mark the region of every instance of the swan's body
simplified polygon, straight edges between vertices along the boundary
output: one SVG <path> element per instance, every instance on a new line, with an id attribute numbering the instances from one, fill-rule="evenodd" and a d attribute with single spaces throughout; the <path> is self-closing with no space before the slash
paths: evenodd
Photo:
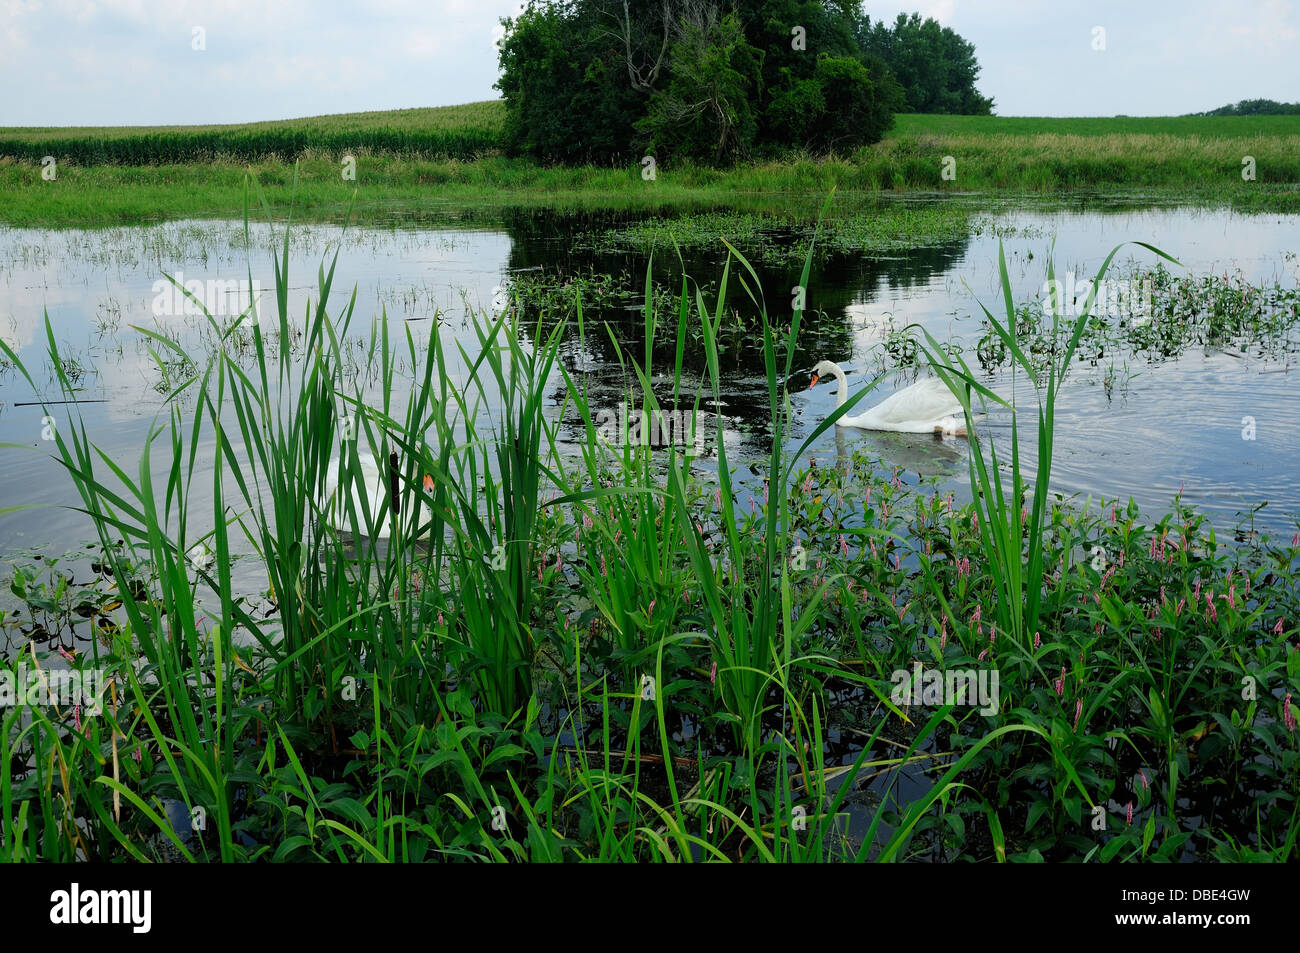
<path id="1" fill-rule="evenodd" d="M 361 493 L 354 482 L 345 479 L 345 491 L 364 533 L 365 514 L 367 509 L 363 509 L 363 498 L 373 521 L 379 524 L 373 538 L 386 539 L 390 537 L 399 515 L 401 493 L 401 483 L 396 454 L 390 455 L 389 467 L 382 469 L 370 452 L 362 450 L 358 454 Z M 324 511 L 327 525 L 338 531 L 350 531 L 351 527 L 344 495 L 339 493 L 339 475 L 342 464 L 340 457 L 336 456 L 329 461 L 326 477 Z M 427 475 L 424 480 L 425 491 L 431 490 L 432 478 Z M 418 506 L 412 512 L 418 514 Z"/>
<path id="2" fill-rule="evenodd" d="M 906 433 L 942 433 L 952 435 L 966 435 L 962 404 L 952 393 L 944 382 L 936 378 L 924 378 L 895 393 L 876 406 L 858 415 L 841 417 L 836 422 L 839 427 Z M 847 380 L 843 370 L 835 362 L 821 361 L 814 370 L 811 387 L 824 375 L 831 375 L 837 380 L 837 407 L 844 405 L 848 399 Z"/>

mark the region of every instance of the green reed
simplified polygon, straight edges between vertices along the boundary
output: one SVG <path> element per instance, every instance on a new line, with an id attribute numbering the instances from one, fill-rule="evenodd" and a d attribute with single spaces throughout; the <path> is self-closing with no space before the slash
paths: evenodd
<path id="1" fill-rule="evenodd" d="M 1047 524 L 1057 396 L 1084 331 L 1090 320 L 1097 289 L 1120 246 L 1116 246 L 1105 258 L 1076 317 L 1068 328 L 1068 340 L 1043 371 L 1020 347 L 1017 315 L 1003 247 L 999 240 L 999 269 L 1006 316 L 1002 323 L 981 303 L 981 309 L 992 328 L 1012 356 L 1012 402 L 981 385 L 961 354 L 945 347 L 923 328 L 928 347 L 923 348 L 926 360 L 962 404 L 970 446 L 970 486 L 985 561 L 996 575 L 997 600 L 994 610 L 999 631 L 1020 646 L 1027 646 L 1038 629 L 1044 577 L 1042 535 Z M 972 392 L 1011 411 L 1010 491 L 1003 485 L 996 446 L 989 441 L 987 461 L 972 406 Z M 1031 490 L 1022 467 L 1018 421 L 1014 395 L 1017 370 L 1027 375 L 1038 399 L 1036 469 Z M 1047 272 L 1052 321 L 1050 340 L 1059 340 L 1066 317 L 1050 253 Z M 1137 243 L 1172 262 L 1172 258 L 1151 245 Z"/>
<path id="2" fill-rule="evenodd" d="M 0 724 L 0 850 L 8 859 L 263 860 L 899 860 L 948 853 L 992 859 L 1176 859 L 1200 836 L 1178 820 L 1179 801 L 1229 780 L 1251 790 L 1257 835 L 1214 826 L 1196 846 L 1219 857 L 1292 854 L 1300 753 L 1281 698 L 1300 689 L 1300 657 L 1288 652 L 1296 547 L 1229 554 L 1183 510 L 1150 527 L 1112 508 L 1110 522 L 1049 496 L 1054 405 L 1071 353 L 1043 371 L 1020 364 L 1040 389 L 1038 474 L 1026 480 L 1013 430 L 1010 490 L 1002 486 L 997 452 L 980 438 L 967 389 L 995 399 L 931 338 L 927 358 L 965 400 L 974 504 L 960 509 L 859 468 L 799 470 L 808 448 L 869 391 L 827 416 L 792 453 L 789 382 L 802 313 L 794 312 L 782 343 L 747 260 L 732 248 L 715 299 L 685 278 L 671 311 L 647 278 L 643 342 L 612 341 L 627 381 L 617 398 L 639 413 L 682 412 L 693 436 L 713 411 L 717 486 L 699 476 L 711 464 L 682 443 L 661 449 L 609 429 L 609 404 L 566 362 L 564 317 L 575 314 L 580 354 L 589 333 L 580 300 L 525 325 L 516 309 L 469 315 L 475 344 L 446 353 L 441 338 L 392 340 L 383 312 L 359 351 L 347 345 L 356 299 L 331 295 L 336 255 L 317 271 L 316 304 L 290 315 L 288 233 L 276 257 L 275 315 L 244 339 L 211 320 L 212 352 L 190 354 L 165 334 L 144 332 L 158 359 L 193 367 L 163 406 L 133 466 L 112 460 L 79 420 L 56 431 L 55 450 L 91 519 L 122 607 L 72 665 L 105 667 L 112 682 L 96 715 L 14 707 Z M 745 514 L 725 439 L 717 332 L 729 282 L 739 281 L 759 319 L 772 427 L 768 503 Z M 901 707 L 889 700 L 890 671 L 930 657 L 940 666 L 996 667 L 1003 673 L 1003 705 L 989 718 L 948 704 Z M 1100 837 L 1087 834 L 1087 811 L 1132 796 L 1138 817 Z M 232 579 L 239 560 L 265 574 L 268 610 L 257 610 Z M 832 727 L 862 732 L 851 764 L 832 765 L 825 755 Z M 361 472 L 362 450 L 375 458 L 391 491 L 373 508 Z M 1000 640 L 983 646 L 964 612 L 992 604 Z M 1122 568 L 1102 576 L 1074 555 L 1095 542 Z M 179 801 L 198 826 L 190 833 L 173 829 L 163 802 Z M 876 491 L 854 526 L 831 497 L 858 499 Z M 791 557 L 800 535 L 826 567 L 800 569 Z M 655 340 L 675 339 L 669 374 L 655 364 Z M 1019 363 L 1017 328 L 989 318 Z M 1238 705 L 1243 672 L 1259 680 L 1260 696 Z M 585 437 L 566 450 L 558 428 L 576 419 Z M 703 373 L 687 375 L 687 349 L 703 342 Z M 1130 795 L 1119 772 L 1131 765 L 1148 781 Z M 558 377 L 568 386 L 558 415 L 545 406 Z M 906 798 L 901 777 L 909 767 L 929 772 Z M 844 721 L 844 696 L 861 700 L 865 720 Z M 969 846 L 969 823 L 986 826 L 989 846 Z M 875 805 L 862 812 L 862 787 L 878 777 Z M 2 354 L 39 391 L 17 355 L 0 341 Z M 324 495 L 331 475 L 344 490 L 336 507 Z M 961 554 L 983 556 L 973 572 L 955 567 Z M 50 366 L 63 365 L 47 320 Z M 1198 776 L 1189 753 L 1214 766 Z M 210 506 L 195 495 L 210 478 Z"/>

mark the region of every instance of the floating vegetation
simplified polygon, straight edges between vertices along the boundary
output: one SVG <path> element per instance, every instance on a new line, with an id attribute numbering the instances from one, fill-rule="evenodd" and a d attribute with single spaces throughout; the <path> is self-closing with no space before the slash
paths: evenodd
<path id="1" fill-rule="evenodd" d="M 1162 265 L 1149 270 L 1137 270 L 1107 286 L 1110 290 L 1094 300 L 1091 314 L 1081 329 L 1074 359 L 1081 365 L 1103 368 L 1102 382 L 1108 389 L 1132 377 L 1128 369 L 1133 360 L 1152 365 L 1180 358 L 1189 351 L 1218 352 L 1270 362 L 1289 362 L 1300 347 L 1300 288 L 1279 283 L 1251 283 L 1238 274 L 1177 275 Z M 1044 370 L 1069 345 L 1073 327 L 1053 326 L 1047 289 L 1041 297 L 1018 305 L 1015 314 L 1016 329 L 1025 355 L 1036 370 Z M 979 366 L 988 374 L 1009 366 L 1014 356 L 1007 341 L 986 315 L 979 318 L 978 337 L 966 342 L 952 341 L 946 345 L 953 354 L 971 350 Z M 882 327 L 882 343 L 874 355 L 880 369 L 916 367 L 920 337 L 916 326 L 902 324 L 891 316 Z M 1078 313 L 1091 290 L 1091 282 L 1074 287 L 1073 282 L 1057 291 L 1067 312 Z"/>
<path id="2" fill-rule="evenodd" d="M 720 248 L 724 238 L 753 260 L 771 263 L 801 262 L 817 224 L 815 220 L 800 222 L 788 216 L 725 211 L 689 215 L 668 219 L 651 219 L 583 235 L 576 245 L 600 252 L 671 253 L 675 246 L 683 249 Z M 887 203 L 865 209 L 860 208 L 823 221 L 816 245 L 818 260 L 840 255 L 880 254 L 962 240 L 970 234 L 970 211 L 949 203 L 934 202 L 928 203 Z"/>
<path id="3" fill-rule="evenodd" d="M 41 644 L 56 642 L 65 648 L 110 637 L 123 619 L 122 606 L 124 598 L 143 600 L 148 599 L 150 574 L 145 567 L 138 567 L 129 575 L 124 597 L 113 578 L 108 558 L 92 544 L 83 551 L 54 556 L 38 552 L 19 553 L 6 558 L 9 572 L 7 598 L 0 603 L 14 606 L 0 618 L 0 625 L 5 631 L 5 654 L 9 655 L 26 640 Z M 122 559 L 124 546 L 120 541 L 114 548 L 116 558 Z"/>
<path id="4" fill-rule="evenodd" d="M 599 272 L 589 267 L 572 271 L 554 270 L 542 270 L 514 273 L 508 277 L 507 286 L 510 298 L 529 315 L 544 313 L 553 318 L 575 318 L 580 304 L 583 310 L 601 312 L 625 306 L 637 293 L 633 291 L 631 278 L 626 271 L 615 274 Z"/>
<path id="5" fill-rule="evenodd" d="M 396 343 L 379 321 L 361 353 L 344 347 L 355 298 L 334 318 L 327 310 L 334 266 L 319 271 L 317 304 L 300 328 L 281 305 L 274 332 L 252 327 L 253 347 L 213 322 L 216 342 L 162 407 L 134 466 L 114 466 L 78 420 L 54 433 L 56 451 L 100 540 L 99 578 L 82 589 L 57 572 L 14 574 L 24 646 L 0 668 L 0 683 L 26 665 L 100 672 L 101 698 L 3 709 L 0 837 L 7 857 L 24 860 L 362 861 L 479 860 L 1289 860 L 1294 854 L 1300 751 L 1293 696 L 1300 694 L 1300 535 L 1272 539 L 1247 518 L 1230 546 L 1178 497 L 1167 514 L 1144 517 L 1132 501 L 1066 498 L 1049 491 L 1056 388 L 1087 348 L 1088 311 L 1033 325 L 1016 309 L 987 323 L 1021 373 L 1038 375 L 1029 344 L 1047 337 L 1046 385 L 1019 408 L 1038 415 L 1038 471 L 1023 473 L 1018 449 L 1002 461 L 974 427 L 974 399 L 996 400 L 962 358 L 927 335 L 918 360 L 935 366 L 966 402 L 969 444 L 939 442 L 907 470 L 859 453 L 809 460 L 809 448 L 872 390 L 862 390 L 795 443 L 791 387 L 803 309 L 776 324 L 755 296 L 733 318 L 759 332 L 772 437 L 766 454 L 750 461 L 729 454 L 718 351 L 729 282 L 756 275 L 745 256 L 732 253 L 714 294 L 684 285 L 671 301 L 647 286 L 650 320 L 674 329 L 672 361 L 654 355 L 655 327 L 621 354 L 636 382 L 606 402 L 563 364 L 564 317 L 527 321 L 518 307 L 470 314 L 478 360 L 462 379 L 449 374 L 440 336 Z M 711 425 L 712 457 L 702 462 L 684 443 L 623 440 L 604 427 L 614 401 L 653 417 L 696 399 L 680 369 L 690 348 L 703 352 L 705 394 L 671 435 Z M 75 625 L 79 607 L 115 614 L 116 630 L 51 653 L 30 636 Z M 586 435 L 577 455 L 560 451 L 549 405 L 557 374 Z M 248 539 L 267 587 L 254 599 L 234 590 L 234 535 Z M 932 481 L 947 466 L 969 468 L 971 504 L 940 494 Z M 1253 296 L 1209 289 L 1205 308 L 1257 309 Z M 361 452 L 390 463 L 374 508 Z M 52 333 L 49 358 L 65 393 L 75 391 Z M 749 492 L 735 476 L 742 465 L 766 481 Z M 382 384 L 371 403 L 351 369 Z M 396 386 L 397 352 L 418 386 Z M 288 252 L 276 263 L 277 291 L 288 288 Z M 178 829 L 176 805 L 205 824 Z M 544 318 L 551 288 L 529 293 Z M 35 391 L 35 381 L 8 347 L 2 349 Z M 203 446 L 215 447 L 215 466 L 198 467 Z M 484 423 L 480 407 L 505 408 Z"/>

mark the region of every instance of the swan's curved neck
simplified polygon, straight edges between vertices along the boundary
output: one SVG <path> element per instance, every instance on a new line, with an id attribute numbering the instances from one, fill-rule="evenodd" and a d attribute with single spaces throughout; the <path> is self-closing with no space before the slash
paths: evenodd
<path id="1" fill-rule="evenodd" d="M 837 382 L 837 408 L 843 406 L 848 399 L 848 389 L 846 376 L 838 364 L 831 363 L 832 373 Z"/>

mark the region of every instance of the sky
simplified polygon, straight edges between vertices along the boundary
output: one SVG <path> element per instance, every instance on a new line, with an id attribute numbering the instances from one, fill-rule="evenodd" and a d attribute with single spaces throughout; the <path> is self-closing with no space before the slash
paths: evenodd
<path id="1" fill-rule="evenodd" d="M 283 0 L 0 0 L 0 126 L 215 124 L 470 102 L 496 98 L 498 19 L 517 10 L 519 0 L 350 0 L 346 3 Z M 1047 116 L 1174 115 L 1202 111 L 1251 97 L 1300 102 L 1300 0 L 955 0 L 916 0 L 910 3 L 866 3 L 870 17 L 890 21 L 900 12 L 919 12 L 949 26 L 974 44 L 982 70 L 979 86 L 1000 115 Z"/>

